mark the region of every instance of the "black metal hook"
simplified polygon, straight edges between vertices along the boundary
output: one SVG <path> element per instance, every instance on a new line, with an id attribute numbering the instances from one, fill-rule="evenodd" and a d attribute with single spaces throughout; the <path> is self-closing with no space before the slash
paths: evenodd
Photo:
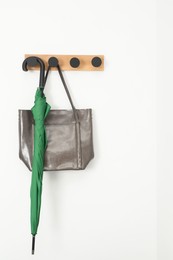
<path id="1" fill-rule="evenodd" d="M 55 57 L 50 57 L 48 61 L 48 67 L 44 80 L 44 86 L 46 83 L 49 72 L 52 67 L 58 67 L 59 63 L 58 59 Z"/>
<path id="2" fill-rule="evenodd" d="M 94 67 L 100 67 L 102 63 L 102 61 L 100 57 L 94 57 L 91 62 Z"/>
<path id="3" fill-rule="evenodd" d="M 71 67 L 75 68 L 79 67 L 80 63 L 80 60 L 78 58 L 74 57 L 70 59 L 70 63 Z"/>
<path id="4" fill-rule="evenodd" d="M 55 57 L 50 57 L 48 61 L 49 66 L 52 67 L 57 67 L 59 63 L 58 59 Z"/>
<path id="5" fill-rule="evenodd" d="M 45 78 L 44 80 L 45 74 L 45 65 L 42 59 L 41 59 L 38 57 L 32 56 L 27 58 L 23 61 L 22 68 L 24 71 L 28 71 L 28 66 L 32 66 L 31 67 L 39 65 L 40 67 L 40 72 L 39 85 L 40 89 L 43 89 L 45 84 Z"/>

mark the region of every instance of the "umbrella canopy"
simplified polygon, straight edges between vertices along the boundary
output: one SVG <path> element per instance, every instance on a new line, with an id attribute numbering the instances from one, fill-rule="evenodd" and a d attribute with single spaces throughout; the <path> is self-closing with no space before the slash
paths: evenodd
<path id="1" fill-rule="evenodd" d="M 50 105 L 46 102 L 46 98 L 43 92 L 40 88 L 38 88 L 35 95 L 35 104 L 31 110 L 32 112 L 35 123 L 34 126 L 34 152 L 32 162 L 32 175 L 30 192 L 31 204 L 31 214 L 30 218 L 31 224 L 31 234 L 33 235 L 32 246 L 32 254 L 34 254 L 35 240 L 35 235 L 37 234 L 37 230 L 39 222 L 41 204 L 42 184 L 43 173 L 44 163 L 44 156 L 47 144 L 46 133 L 45 128 L 44 121 L 48 114 L 50 110 Z"/>

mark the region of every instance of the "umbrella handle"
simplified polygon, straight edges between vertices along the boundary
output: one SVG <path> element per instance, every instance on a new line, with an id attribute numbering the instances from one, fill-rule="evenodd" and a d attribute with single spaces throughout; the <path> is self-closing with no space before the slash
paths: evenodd
<path id="1" fill-rule="evenodd" d="M 22 68 L 24 71 L 28 71 L 28 66 L 34 67 L 35 66 L 39 65 L 40 67 L 40 71 L 39 86 L 42 91 L 43 91 L 45 80 L 44 81 L 45 73 L 45 65 L 42 59 L 38 57 L 34 56 L 32 56 L 27 58 L 23 61 Z"/>

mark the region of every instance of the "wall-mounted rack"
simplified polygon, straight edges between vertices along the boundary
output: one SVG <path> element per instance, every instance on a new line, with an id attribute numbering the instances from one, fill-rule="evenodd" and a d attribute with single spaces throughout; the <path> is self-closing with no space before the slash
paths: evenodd
<path id="1" fill-rule="evenodd" d="M 32 57 L 30 56 L 35 56 L 41 58 L 45 64 L 45 68 L 47 69 L 48 65 L 48 61 L 50 57 L 56 57 L 58 60 L 62 70 L 71 71 L 103 71 L 104 69 L 104 55 L 57 55 L 51 54 L 53 55 L 49 55 L 43 54 L 45 55 L 33 54 L 25 54 L 25 58 Z M 40 69 L 39 66 L 34 66 L 36 67 L 31 67 L 28 69 L 33 70 L 38 70 Z"/>

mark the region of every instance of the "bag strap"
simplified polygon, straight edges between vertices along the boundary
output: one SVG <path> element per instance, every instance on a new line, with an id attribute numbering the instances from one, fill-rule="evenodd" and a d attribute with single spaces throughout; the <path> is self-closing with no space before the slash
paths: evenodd
<path id="1" fill-rule="evenodd" d="M 69 91 L 62 72 L 59 64 L 57 59 L 55 57 L 51 57 L 49 60 L 49 65 L 46 74 L 45 78 L 45 82 L 46 84 L 47 77 L 50 69 L 53 67 L 57 68 L 58 71 L 62 82 L 69 100 L 72 108 L 74 117 L 76 124 L 75 123 L 76 133 L 76 149 L 77 163 L 77 167 L 80 169 L 82 166 L 82 154 L 81 141 L 80 124 L 80 123 L 77 111 L 74 105 Z"/>
<path id="2" fill-rule="evenodd" d="M 45 79 L 45 83 L 46 83 L 48 74 L 51 68 L 52 67 L 58 68 L 57 69 L 58 71 L 62 82 L 68 98 L 72 108 L 76 123 L 77 122 L 79 122 L 79 120 L 78 116 L 77 111 L 74 105 L 69 91 L 66 83 L 61 69 L 57 59 L 55 57 L 56 61 L 56 62 L 54 66 L 53 67 L 51 63 L 50 62 L 46 73 Z"/>

